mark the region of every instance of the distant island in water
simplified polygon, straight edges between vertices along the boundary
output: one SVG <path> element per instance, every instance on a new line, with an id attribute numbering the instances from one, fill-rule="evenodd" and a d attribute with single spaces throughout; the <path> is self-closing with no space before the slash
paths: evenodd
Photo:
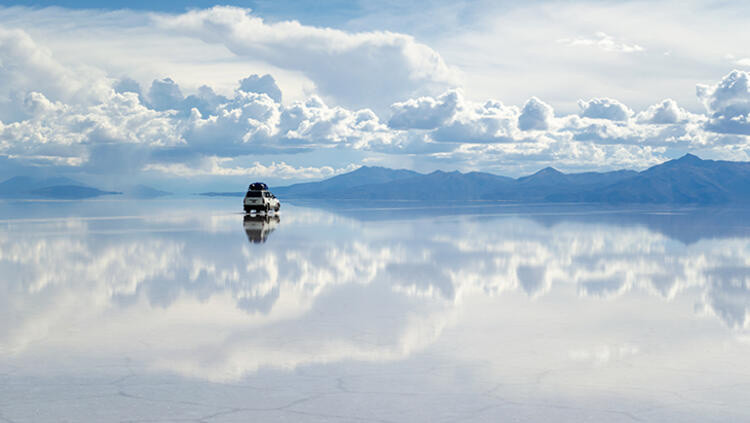
<path id="1" fill-rule="evenodd" d="M 40 199 L 71 200 L 91 198 L 107 195 L 115 195 L 133 198 L 153 198 L 170 195 L 170 193 L 143 185 L 128 186 L 122 191 L 108 191 L 95 188 L 66 177 L 56 177 L 44 178 L 29 176 L 16 176 L 0 183 L 0 198 L 13 199 Z"/>
<path id="2" fill-rule="evenodd" d="M 320 181 L 271 188 L 280 199 L 359 200 L 440 201 L 499 201 L 525 203 L 536 202 L 630 204 L 715 204 L 742 203 L 750 205 L 750 162 L 703 160 L 691 153 L 680 158 L 668 161 L 640 172 L 629 170 L 603 172 L 563 173 L 549 166 L 531 175 L 513 178 L 482 172 L 436 171 L 426 175 L 410 170 L 363 166 L 351 172 Z M 75 199 L 90 198 L 105 195 L 121 195 L 134 198 L 154 198 L 170 194 L 141 184 L 118 192 L 107 191 L 85 185 L 64 177 L 42 179 L 20 175 L 0 183 L 0 198 L 32 198 Z M 244 196 L 245 191 L 235 192 L 208 192 L 199 194 L 206 196 Z"/>

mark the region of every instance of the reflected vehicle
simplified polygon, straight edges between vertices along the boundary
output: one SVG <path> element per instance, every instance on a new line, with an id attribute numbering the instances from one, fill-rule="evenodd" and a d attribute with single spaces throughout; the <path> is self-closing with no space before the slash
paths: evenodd
<path id="1" fill-rule="evenodd" d="M 274 231 L 280 222 L 280 218 L 277 214 L 272 216 L 266 215 L 255 215 L 245 214 L 243 221 L 243 226 L 249 241 L 252 243 L 264 243 L 267 239 L 269 234 Z"/>
<path id="2" fill-rule="evenodd" d="M 243 202 L 243 206 L 246 213 L 257 212 L 264 212 L 267 214 L 272 210 L 277 213 L 280 208 L 280 201 L 268 190 L 268 186 L 264 183 L 260 182 L 250 183 Z"/>

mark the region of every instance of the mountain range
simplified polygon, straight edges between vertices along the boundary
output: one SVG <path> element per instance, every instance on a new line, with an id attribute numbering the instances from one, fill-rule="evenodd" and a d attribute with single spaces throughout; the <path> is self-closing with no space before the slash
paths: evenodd
<path id="1" fill-rule="evenodd" d="M 664 204 L 705 204 L 750 203 L 750 162 L 703 160 L 692 154 L 668 161 L 639 172 L 628 170 L 605 172 L 564 173 L 549 166 L 531 175 L 515 178 L 480 172 L 437 171 L 425 174 L 409 170 L 365 166 L 348 173 L 335 176 L 326 180 L 272 188 L 273 192 L 282 199 L 434 201 L 493 201 L 525 203 Z M 143 185 L 127 187 L 121 192 L 108 191 L 89 186 L 65 177 L 44 178 L 25 176 L 17 176 L 0 183 L 0 198 L 82 199 L 107 195 L 121 195 L 132 198 L 153 198 L 171 194 Z M 202 195 L 227 196 L 242 196 L 245 192 L 212 193 Z"/>
<path id="2" fill-rule="evenodd" d="M 665 162 L 640 172 L 625 170 L 606 172 L 564 173 L 549 167 L 528 176 L 513 178 L 480 172 L 447 172 L 439 171 L 423 174 L 407 170 L 396 170 L 380 167 L 365 167 L 318 182 L 298 184 L 274 188 L 273 192 L 282 199 L 293 198 L 365 200 L 399 200 L 454 201 L 480 200 L 522 202 L 550 202 L 632 204 L 699 204 L 750 203 L 750 163 L 746 162 L 703 160 L 691 153 L 680 158 Z"/>

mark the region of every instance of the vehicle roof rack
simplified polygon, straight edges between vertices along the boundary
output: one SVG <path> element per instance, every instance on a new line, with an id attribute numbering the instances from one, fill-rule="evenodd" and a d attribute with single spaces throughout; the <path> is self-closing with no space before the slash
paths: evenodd
<path id="1" fill-rule="evenodd" d="M 268 186 L 264 183 L 260 182 L 255 182 L 250 184 L 248 190 L 256 191 L 267 190 L 268 190 Z"/>

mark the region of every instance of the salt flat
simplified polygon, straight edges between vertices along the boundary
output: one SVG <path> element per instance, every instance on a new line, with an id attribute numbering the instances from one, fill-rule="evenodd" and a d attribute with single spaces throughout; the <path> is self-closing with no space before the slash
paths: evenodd
<path id="1" fill-rule="evenodd" d="M 557 206 L 499 206 L 487 202 L 461 208 L 420 203 L 386 204 L 284 204 L 278 218 L 245 218 L 236 199 L 181 198 L 137 202 L 132 200 L 0 202 L 0 422 L 84 421 L 404 421 L 741 421 L 750 419 L 750 263 L 750 234 L 744 209 L 635 209 Z"/>

